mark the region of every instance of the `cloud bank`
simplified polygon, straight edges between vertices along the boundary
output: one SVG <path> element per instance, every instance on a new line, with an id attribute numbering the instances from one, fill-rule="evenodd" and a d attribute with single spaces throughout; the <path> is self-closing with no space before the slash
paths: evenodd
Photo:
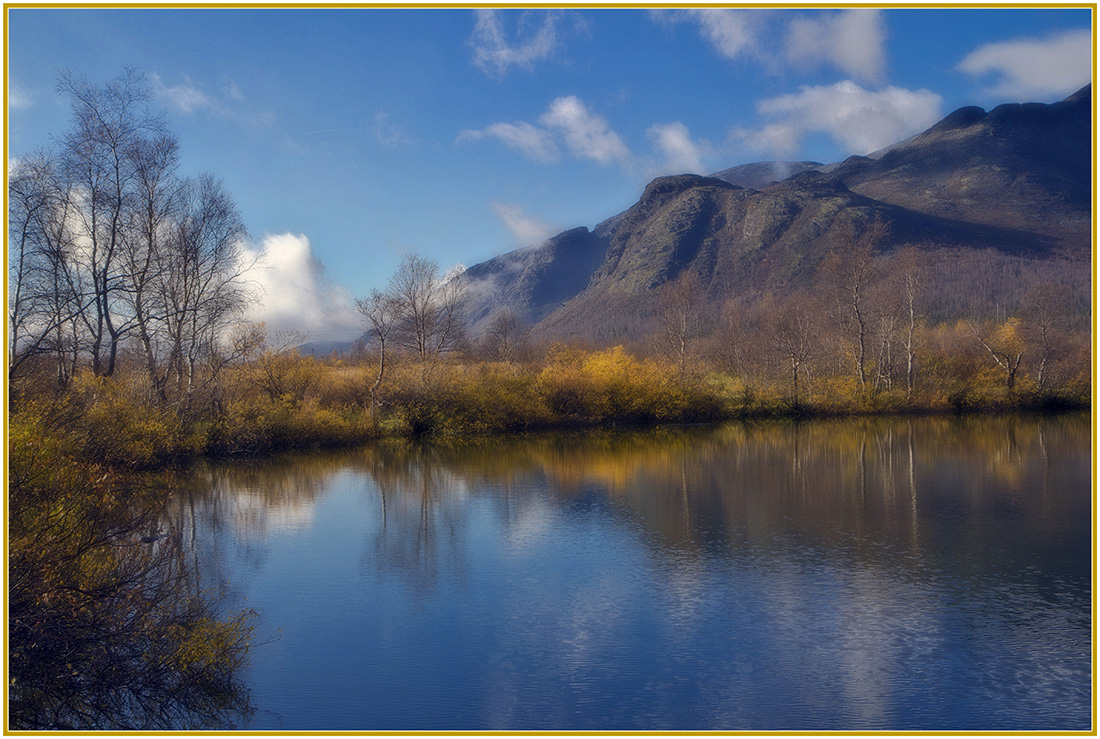
<path id="1" fill-rule="evenodd" d="M 956 67 L 959 71 L 975 76 L 995 75 L 999 81 L 985 93 L 1017 101 L 1035 98 L 1044 101 L 1052 96 L 1061 97 L 1071 94 L 1092 80 L 1092 36 L 1090 30 L 1082 29 L 1036 39 L 1019 39 L 982 45 L 963 59 Z"/>
<path id="2" fill-rule="evenodd" d="M 734 61 L 753 61 L 771 73 L 779 73 L 788 66 L 803 70 L 831 66 L 852 78 L 866 82 L 879 82 L 884 78 L 886 69 L 886 28 L 882 12 L 874 9 L 854 9 L 837 12 L 821 12 L 801 14 L 779 13 L 770 10 L 709 8 L 701 9 L 651 11 L 651 17 L 657 22 L 668 24 L 688 23 L 696 26 L 702 39 L 721 56 Z"/>
<path id="3" fill-rule="evenodd" d="M 308 238 L 304 235 L 284 234 L 267 234 L 258 245 L 249 245 L 244 251 L 243 258 L 248 268 L 244 278 L 254 287 L 255 302 L 246 315 L 247 320 L 265 323 L 269 334 L 284 331 L 304 332 L 313 340 L 353 338 L 362 332 L 360 317 L 354 307 L 354 299 L 348 291 L 327 278 L 322 264 L 314 255 Z"/>
<path id="4" fill-rule="evenodd" d="M 891 86 L 872 92 L 848 79 L 828 86 L 804 86 L 796 93 L 757 102 L 758 113 L 774 121 L 758 129 L 736 129 L 732 135 L 752 149 L 786 157 L 796 153 L 805 137 L 817 133 L 826 134 L 852 154 L 867 154 L 928 128 L 941 118 L 942 98 L 937 94 L 924 89 L 913 91 Z"/>

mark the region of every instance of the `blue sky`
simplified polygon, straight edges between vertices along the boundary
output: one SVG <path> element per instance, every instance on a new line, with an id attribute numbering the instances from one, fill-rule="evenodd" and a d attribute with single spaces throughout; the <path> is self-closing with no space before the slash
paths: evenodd
<path id="1" fill-rule="evenodd" d="M 246 248 L 261 259 L 255 279 L 266 287 L 264 308 L 255 314 L 274 328 L 300 328 L 321 339 L 356 333 L 351 299 L 384 284 L 405 253 L 436 258 L 442 267 L 476 263 L 578 225 L 591 226 L 631 206 L 652 176 L 684 172 L 710 173 L 741 163 L 777 159 L 833 161 L 868 152 L 918 132 L 962 105 L 1061 100 L 1092 79 L 1091 9 L 681 9 L 618 9 L 84 9 L 8 9 L 8 157 L 39 149 L 68 126 L 68 104 L 54 92 L 58 70 L 67 68 L 103 83 L 129 65 L 142 69 L 179 138 L 185 171 L 219 174 L 235 197 L 252 236 Z"/>

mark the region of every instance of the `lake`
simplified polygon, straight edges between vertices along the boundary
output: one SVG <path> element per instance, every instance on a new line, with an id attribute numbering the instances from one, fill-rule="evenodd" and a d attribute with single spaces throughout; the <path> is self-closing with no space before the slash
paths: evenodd
<path id="1" fill-rule="evenodd" d="M 756 731 L 1089 730 L 1091 726 L 1092 501 L 1090 419 L 1086 416 L 984 418 L 886 418 L 538 435 L 441 443 L 392 442 L 361 449 L 202 467 L 188 476 L 173 497 L 172 513 L 208 587 L 228 583 L 229 604 L 258 612 L 257 640 L 245 678 L 256 710 L 244 728 L 255 730 L 752 730 Z"/>

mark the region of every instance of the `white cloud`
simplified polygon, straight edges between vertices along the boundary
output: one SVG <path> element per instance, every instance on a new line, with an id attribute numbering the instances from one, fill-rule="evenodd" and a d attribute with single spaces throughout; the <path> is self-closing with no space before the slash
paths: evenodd
<path id="1" fill-rule="evenodd" d="M 698 142 L 692 140 L 689 130 L 681 121 L 667 124 L 655 124 L 649 128 L 648 135 L 662 158 L 658 167 L 659 173 L 667 174 L 674 173 L 688 173 L 701 174 L 707 171 L 702 159 L 710 152 L 710 145 L 706 141 Z"/>
<path id="2" fill-rule="evenodd" d="M 550 223 L 524 213 L 519 205 L 496 202 L 491 202 L 490 206 L 512 235 L 517 245 L 525 246 L 539 243 L 560 232 L 562 230 Z"/>
<path id="3" fill-rule="evenodd" d="M 1046 99 L 1052 96 L 1068 95 L 1088 83 L 1092 75 L 1092 35 L 1088 29 L 1062 32 L 1045 38 L 1023 39 L 985 44 L 969 54 L 957 66 L 958 70 L 974 76 L 997 75 L 1000 79 L 993 87 L 987 90 L 987 94 L 1023 101 L 1034 98 Z"/>
<path id="4" fill-rule="evenodd" d="M 554 99 L 539 119 L 540 126 L 521 121 L 514 123 L 495 123 L 483 129 L 461 131 L 457 138 L 458 142 L 478 140 L 488 137 L 497 139 L 510 148 L 515 149 L 534 161 L 552 163 L 560 160 L 560 148 L 564 146 L 575 158 L 592 160 L 604 165 L 614 162 L 627 163 L 631 153 L 605 118 L 591 112 L 576 95 Z"/>
<path id="5" fill-rule="evenodd" d="M 546 163 L 559 161 L 560 153 L 549 131 L 526 122 L 509 123 L 499 122 L 480 130 L 464 130 L 458 136 L 458 141 L 479 140 L 486 137 L 496 138 L 510 148 L 519 151 L 531 160 Z"/>
<path id="6" fill-rule="evenodd" d="M 885 77 L 886 59 L 885 47 L 886 31 L 881 11 L 872 9 L 853 9 L 834 13 L 824 13 L 814 16 L 799 16 L 793 19 L 788 28 L 786 43 L 786 59 L 795 66 L 814 67 L 828 64 L 857 79 L 870 82 L 880 81 Z"/>
<path id="7" fill-rule="evenodd" d="M 776 120 L 757 130 L 737 130 L 733 134 L 752 148 L 780 156 L 794 155 L 805 136 L 814 133 L 827 134 L 852 154 L 867 154 L 928 128 L 941 117 L 942 97 L 926 89 L 914 91 L 891 86 L 877 91 L 868 91 L 849 79 L 829 86 L 803 86 L 798 93 L 760 101 L 757 105 L 758 113 Z"/>
<path id="8" fill-rule="evenodd" d="M 551 57 L 557 44 L 557 24 L 561 14 L 554 11 L 537 14 L 531 11 L 520 14 L 516 38 L 513 42 L 509 41 L 503 25 L 501 11 L 482 8 L 475 11 L 477 22 L 469 43 L 474 49 L 474 64 L 491 77 L 501 78 L 514 66 L 530 69 L 534 63 Z M 536 17 L 541 19 L 540 23 L 534 22 Z"/>
<path id="9" fill-rule="evenodd" d="M 769 14 L 766 10 L 724 9 L 698 9 L 667 11 L 653 11 L 650 16 L 659 21 L 672 23 L 691 22 L 698 26 L 701 36 L 720 54 L 730 59 L 736 59 L 743 56 L 762 56 L 759 39 L 764 32 L 764 27 Z"/>
<path id="10" fill-rule="evenodd" d="M 745 53 L 756 53 L 757 26 L 761 17 L 758 12 L 749 10 L 719 9 L 697 9 L 688 12 L 693 15 L 700 28 L 703 35 L 720 53 L 729 58 L 734 58 Z"/>
<path id="11" fill-rule="evenodd" d="M 307 333 L 313 339 L 352 338 L 363 330 L 350 293 L 327 278 L 322 264 L 314 255 L 308 238 L 304 235 L 282 234 L 267 234 L 259 245 L 245 248 L 243 257 L 248 268 L 246 279 L 256 287 L 256 302 L 247 315 L 248 320 L 265 322 L 269 334 L 281 331 L 298 331 Z"/>
<path id="12" fill-rule="evenodd" d="M 204 93 L 185 76 L 184 82 L 173 86 L 167 86 L 155 71 L 149 75 L 154 94 L 168 106 L 185 115 L 189 115 L 199 110 L 216 110 L 218 107 L 213 98 Z"/>
<path id="13" fill-rule="evenodd" d="M 540 118 L 542 124 L 561 133 L 569 150 L 578 158 L 590 159 L 605 165 L 614 161 L 626 162 L 630 156 L 630 152 L 616 133 L 612 130 L 606 119 L 590 112 L 581 100 L 575 96 L 556 98 Z"/>

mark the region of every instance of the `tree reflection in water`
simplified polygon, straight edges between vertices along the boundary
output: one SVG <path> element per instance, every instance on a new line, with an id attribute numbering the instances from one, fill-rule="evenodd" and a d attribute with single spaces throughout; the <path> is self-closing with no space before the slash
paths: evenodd
<path id="1" fill-rule="evenodd" d="M 955 557 L 963 547 L 975 568 L 992 555 L 966 528 L 965 520 L 1002 507 L 1034 516 L 1036 541 L 1052 541 L 1051 529 L 1073 529 L 1081 523 L 1068 513 L 1076 501 L 1071 487 L 1050 482 L 1071 468 L 1062 463 L 1090 454 L 1074 417 L 964 418 L 888 418 L 807 422 L 738 423 L 714 428 L 660 428 L 637 432 L 591 432 L 427 442 L 389 441 L 353 451 L 287 457 L 257 464 L 219 466 L 190 482 L 190 507 L 199 502 L 202 512 L 177 510 L 180 525 L 193 526 L 197 515 L 215 529 L 228 526 L 241 534 L 238 544 L 265 540 L 269 529 L 308 528 L 319 497 L 326 493 L 334 475 L 356 475 L 364 495 L 377 495 L 378 521 L 363 559 L 428 582 L 442 569 L 461 569 L 465 521 L 476 504 L 507 530 L 549 502 L 560 507 L 591 496 L 643 530 L 657 552 L 675 551 L 702 556 L 745 546 L 783 546 L 786 536 L 830 550 L 874 558 L 878 550 L 867 543 L 886 538 L 915 550 L 929 543 L 920 523 L 928 517 L 957 519 L 959 536 L 924 551 Z"/>
<path id="2" fill-rule="evenodd" d="M 208 581 L 235 575 L 239 588 L 280 614 L 273 626 L 301 629 L 268 663 L 271 673 L 321 644 L 313 679 L 325 687 L 307 703 L 293 703 L 299 673 L 260 676 L 272 699 L 268 720 L 351 730 L 375 727 L 518 728 L 846 728 L 935 727 L 957 719 L 956 706 L 980 712 L 975 725 L 1033 726 L 1023 714 L 1060 705 L 1076 712 L 1089 688 L 1081 635 L 1089 633 L 1090 441 L 1087 417 L 923 418 L 894 417 L 557 434 L 417 443 L 393 441 L 345 452 L 294 456 L 261 464 L 212 466 L 177 512 L 179 525 L 202 554 Z M 1057 680 L 1027 682 L 1025 701 L 1000 676 L 1004 669 L 1034 669 L 1053 660 L 1066 664 Z M 989 685 L 990 696 L 957 694 Z M 575 713 L 597 704 L 602 713 Z M 440 690 L 456 698 L 442 706 Z"/>
<path id="3" fill-rule="evenodd" d="M 1080 523 L 1067 513 L 1075 501 L 1072 486 L 1051 484 L 1051 475 L 1068 473 L 1061 461 L 1076 461 L 1089 452 L 1071 418 L 972 419 L 944 418 L 894 418 L 788 423 L 734 424 L 714 429 L 660 429 L 639 433 L 600 433 L 549 435 L 510 441 L 381 445 L 342 459 L 374 479 L 387 514 L 387 537 L 405 540 L 403 558 L 429 557 L 438 538 L 451 535 L 471 497 L 491 497 L 504 521 L 516 518 L 534 479 L 562 504 L 578 496 L 597 494 L 649 532 L 658 551 L 672 548 L 701 554 L 748 540 L 762 546 L 782 531 L 836 549 L 869 536 L 919 544 L 921 515 L 966 519 L 1000 507 L 1029 512 L 1046 527 L 1073 528 Z M 978 564 L 989 555 L 979 542 L 967 542 L 963 525 L 963 541 Z M 1050 531 L 1039 530 L 1036 537 L 1051 542 Z M 1048 445 L 1058 450 L 1054 460 L 1047 451 Z M 976 463 L 983 474 L 972 475 Z"/>
<path id="4" fill-rule="evenodd" d="M 454 475 L 440 459 L 436 447 L 396 441 L 368 451 L 360 463 L 366 468 L 376 485 L 381 507 L 381 521 L 375 532 L 373 543 L 363 554 L 363 563 L 373 562 L 382 568 L 406 574 L 418 586 L 429 586 L 443 570 L 460 577 L 464 561 L 458 536 L 466 512 L 465 499 L 467 490 L 462 480 Z"/>
<path id="5" fill-rule="evenodd" d="M 163 489 L 151 489 L 130 478 L 113 475 L 69 460 L 45 441 L 21 430 L 9 442 L 9 724 L 14 730 L 186 730 L 227 728 L 246 722 L 251 711 L 248 692 L 236 675 L 248 657 L 252 613 L 223 614 L 215 593 L 201 589 L 181 543 L 180 532 L 162 517 Z"/>

